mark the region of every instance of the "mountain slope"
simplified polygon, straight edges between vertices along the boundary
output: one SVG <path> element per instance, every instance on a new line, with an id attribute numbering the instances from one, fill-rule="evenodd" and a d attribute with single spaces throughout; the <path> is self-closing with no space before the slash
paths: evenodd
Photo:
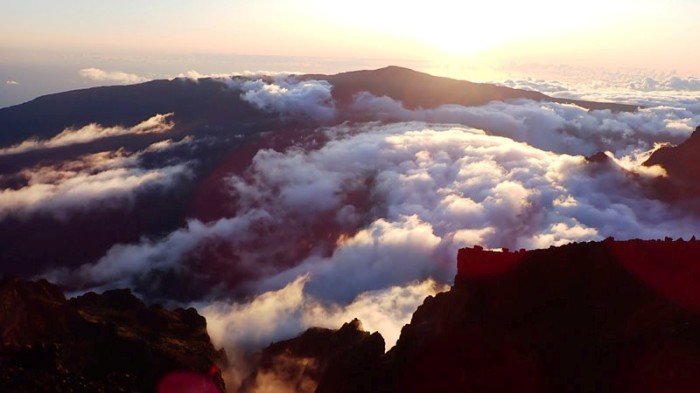
<path id="1" fill-rule="evenodd" d="M 180 129 L 196 127 L 201 131 L 205 129 L 239 129 L 247 124 L 255 124 L 257 129 L 264 128 L 266 124 L 274 124 L 274 117 L 256 108 L 241 98 L 240 91 L 228 88 L 225 84 L 208 78 L 195 81 L 186 79 L 158 80 L 135 85 L 101 87 L 47 95 L 17 106 L 0 109 L 0 147 L 19 143 L 29 138 L 50 138 L 68 127 L 80 127 L 90 123 L 98 123 L 104 126 L 121 125 L 133 125 L 158 113 L 175 113 L 175 120 Z M 357 92 L 366 91 L 377 96 L 388 96 L 403 103 L 408 108 L 432 108 L 446 104 L 455 104 L 467 106 L 483 105 L 493 100 L 526 99 L 576 104 L 589 109 L 609 109 L 615 111 L 634 111 L 638 107 L 629 105 L 558 99 L 533 91 L 520 90 L 491 84 L 477 83 L 434 76 L 399 67 L 392 66 L 376 70 L 348 72 L 334 75 L 301 75 L 296 77 L 305 80 L 326 80 L 333 85 L 332 96 L 341 106 L 349 103 Z"/>
<path id="2" fill-rule="evenodd" d="M 426 109 L 448 104 L 454 104 L 466 106 L 473 106 L 484 105 L 494 100 L 524 99 L 575 104 L 588 109 L 609 109 L 615 111 L 634 111 L 638 107 L 630 105 L 562 99 L 547 96 L 539 92 L 517 89 L 485 83 L 478 83 L 442 77 L 438 77 L 404 68 L 395 66 L 391 66 L 370 71 L 357 71 L 342 73 L 334 75 L 304 75 L 304 79 L 313 79 L 326 80 L 334 86 L 333 93 L 334 98 L 342 104 L 350 103 L 354 95 L 362 91 L 366 91 L 376 96 L 387 96 L 400 101 L 409 109 L 414 109 L 420 107 Z"/>
<path id="3" fill-rule="evenodd" d="M 162 114 L 174 112 L 176 123 L 182 126 L 207 125 L 211 127 L 235 127 L 250 121 L 264 121 L 266 117 L 240 98 L 240 93 L 227 88 L 224 84 L 210 79 L 202 79 L 195 81 L 184 79 L 158 80 L 134 85 L 101 87 L 65 92 L 43 96 L 23 104 L 11 107 L 0 109 L 0 146 L 18 143 L 30 137 L 39 138 L 49 138 L 68 127 L 78 128 L 90 123 L 96 123 L 106 126 L 120 125 L 129 126 L 134 125 L 158 113 Z"/>

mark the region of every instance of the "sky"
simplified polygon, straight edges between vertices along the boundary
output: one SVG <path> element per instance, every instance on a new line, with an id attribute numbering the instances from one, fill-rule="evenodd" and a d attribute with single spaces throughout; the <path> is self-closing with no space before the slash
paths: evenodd
<path id="1" fill-rule="evenodd" d="M 373 0 L 359 0 L 351 3 L 315 0 L 207 0 L 95 1 L 1 0 L 0 20 L 0 107 L 16 104 L 42 94 L 103 84 L 132 83 L 150 79 L 173 77 L 193 71 L 203 74 L 251 71 L 334 72 L 396 64 L 440 75 L 480 81 L 505 79 L 514 75 L 552 79 L 575 78 L 586 79 L 592 71 L 631 72 L 686 76 L 700 76 L 697 50 L 700 28 L 693 17 L 700 15 L 700 3 L 689 0 L 596 0 L 574 3 L 549 0 L 517 1 L 513 0 L 404 2 Z M 80 72 L 97 68 L 104 73 Z M 567 66 L 565 73 L 556 71 Z"/>

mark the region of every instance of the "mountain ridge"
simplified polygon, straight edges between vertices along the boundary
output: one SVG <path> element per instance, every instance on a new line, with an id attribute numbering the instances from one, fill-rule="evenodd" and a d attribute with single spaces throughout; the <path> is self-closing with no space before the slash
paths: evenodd
<path id="1" fill-rule="evenodd" d="M 67 128 L 78 128 L 91 123 L 97 123 L 103 126 L 131 126 L 158 113 L 164 114 L 174 112 L 177 129 L 230 129 L 245 130 L 244 124 L 254 123 L 273 126 L 274 119 L 241 98 L 240 93 L 211 78 L 192 80 L 183 77 L 170 80 L 155 80 L 132 85 L 95 87 L 45 95 L 24 103 L 0 109 L 0 147 L 16 144 L 31 138 L 43 139 L 53 137 Z M 388 96 L 401 102 L 409 108 L 421 107 L 425 109 L 447 104 L 471 106 L 482 105 L 495 100 L 522 99 L 579 105 L 587 109 L 608 109 L 614 111 L 636 111 L 638 107 L 632 105 L 584 101 L 554 98 L 538 92 L 517 89 L 486 83 L 480 83 L 435 76 L 401 67 L 390 66 L 374 70 L 351 71 L 332 75 L 315 74 L 291 75 L 302 80 L 325 80 L 333 85 L 332 96 L 342 105 L 348 103 L 357 92 L 366 91 L 378 96 Z"/>

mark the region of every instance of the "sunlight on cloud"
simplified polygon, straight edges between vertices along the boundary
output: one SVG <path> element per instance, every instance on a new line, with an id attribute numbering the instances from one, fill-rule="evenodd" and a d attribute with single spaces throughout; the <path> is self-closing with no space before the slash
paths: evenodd
<path id="1" fill-rule="evenodd" d="M 0 191 L 0 219 L 10 216 L 26 217 L 31 214 L 43 213 L 65 221 L 74 212 L 97 207 L 119 206 L 131 200 L 134 192 L 149 188 L 167 188 L 176 182 L 181 176 L 188 176 L 190 170 L 186 164 L 178 164 L 156 169 L 147 170 L 138 167 L 139 153 L 130 154 L 122 150 L 114 152 L 106 152 L 87 155 L 71 161 L 34 167 L 22 170 L 17 174 L 25 179 L 26 185 L 17 189 L 5 189 Z"/>
<path id="2" fill-rule="evenodd" d="M 120 126 L 110 127 L 104 127 L 96 123 L 92 123 L 78 129 L 67 128 L 54 137 L 48 140 L 41 140 L 33 139 L 27 140 L 17 145 L 0 149 L 0 155 L 6 155 L 17 154 L 35 150 L 46 149 L 66 146 L 76 144 L 88 143 L 97 140 L 105 138 L 123 135 L 135 135 L 167 132 L 173 130 L 174 124 L 171 120 L 175 113 L 169 113 L 165 114 L 158 114 L 130 128 Z"/>
<path id="3" fill-rule="evenodd" d="M 376 97 L 364 91 L 356 96 L 351 109 L 362 118 L 390 121 L 421 121 L 459 124 L 484 130 L 490 134 L 507 137 L 541 149 L 559 153 L 589 156 L 601 151 L 610 151 L 619 156 L 634 154 L 651 149 L 655 143 L 667 142 L 676 144 L 686 139 L 700 122 L 700 113 L 681 107 L 659 106 L 641 109 L 635 112 L 613 112 L 609 110 L 589 110 L 575 105 L 525 100 L 494 101 L 484 106 L 470 107 L 455 105 L 446 105 L 432 109 L 406 109 L 403 104 L 388 97 Z"/>
<path id="4" fill-rule="evenodd" d="M 280 75 L 275 77 L 272 83 L 260 79 L 254 80 L 242 80 L 234 79 L 227 82 L 230 87 L 242 90 L 241 98 L 261 110 L 277 113 L 286 118 L 306 119 L 321 122 L 327 122 L 336 118 L 337 112 L 331 93 L 332 85 L 325 81 L 312 80 L 308 81 L 300 81 L 290 76 Z"/>
<path id="5" fill-rule="evenodd" d="M 273 341 L 290 338 L 302 330 L 314 326 L 336 329 L 355 318 L 361 319 L 364 329 L 371 332 L 379 331 L 384 338 L 388 349 L 392 347 L 398 339 L 402 327 L 409 322 L 413 311 L 424 301 L 425 297 L 447 290 L 448 286 L 438 284 L 430 279 L 420 282 L 412 282 L 402 287 L 394 286 L 379 290 L 360 293 L 347 305 L 327 302 L 309 295 L 304 290 L 309 277 L 305 275 L 298 278 L 281 289 L 264 293 L 247 302 L 238 303 L 218 301 L 199 308 L 207 319 L 209 332 L 215 345 L 237 349 L 255 348 Z"/>
<path id="6" fill-rule="evenodd" d="M 117 282 L 123 285 L 147 272 L 173 268 L 186 256 L 212 241 L 223 243 L 242 259 L 238 266 L 250 266 L 252 277 L 244 287 L 252 293 L 279 289 L 307 273 L 312 273 L 304 287 L 314 297 L 342 303 L 350 301 L 360 293 L 432 277 L 446 283 L 454 273 L 454 256 L 458 248 L 478 244 L 491 248 L 534 248 L 574 241 L 588 241 L 613 236 L 621 238 L 659 238 L 670 234 L 677 238 L 693 231 L 698 224 L 697 220 L 657 200 L 644 198 L 640 183 L 655 175 L 642 171 L 634 178 L 613 159 L 606 163 L 588 163 L 583 157 L 553 154 L 506 138 L 486 135 L 482 131 L 456 126 L 438 126 L 421 123 L 399 123 L 387 125 L 345 125 L 325 130 L 331 141 L 317 150 L 304 151 L 301 147 L 282 152 L 262 150 L 257 153 L 247 175 L 230 177 L 229 186 L 239 214 L 206 224 L 195 220 L 161 240 L 114 246 L 101 260 L 61 279 L 102 285 Z M 307 250 L 303 244 L 314 244 Z"/>
<path id="7" fill-rule="evenodd" d="M 104 70 L 97 68 L 84 68 L 79 71 L 80 76 L 84 78 L 96 81 L 111 82 L 122 84 L 132 84 L 145 82 L 149 80 L 148 78 L 134 74 L 120 71 L 114 71 Z"/>

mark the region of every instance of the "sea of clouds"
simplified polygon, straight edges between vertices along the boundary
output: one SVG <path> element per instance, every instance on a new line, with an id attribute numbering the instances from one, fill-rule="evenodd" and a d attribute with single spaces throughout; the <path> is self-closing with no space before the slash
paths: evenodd
<path id="1" fill-rule="evenodd" d="M 665 175 L 663 168 L 640 165 L 659 146 L 682 143 L 700 123 L 697 80 L 646 81 L 623 90 L 583 93 L 559 83 L 533 80 L 505 82 L 512 87 L 538 89 L 556 96 L 633 103 L 645 106 L 636 112 L 590 111 L 574 105 L 524 100 L 494 102 L 476 108 L 454 105 L 410 110 L 394 99 L 360 92 L 349 106 L 340 108 L 332 98 L 332 85 L 325 81 L 301 80 L 282 74 L 268 78 L 220 78 L 224 87 L 239 90 L 242 98 L 256 108 L 284 119 L 299 120 L 324 143 L 310 145 L 300 141 L 280 150 L 260 149 L 244 172 L 227 174 L 224 180 L 237 215 L 204 222 L 191 218 L 184 227 L 158 238 L 146 238 L 132 244 L 115 244 L 102 258 L 73 270 L 57 269 L 44 274 L 52 280 L 89 289 L 130 286 L 152 272 L 192 269 L 182 261 L 197 256 L 205 244 L 222 244 L 237 256 L 235 263 L 254 273 L 237 283 L 237 296 L 226 296 L 225 285 L 213 287 L 209 296 L 194 303 L 206 318 L 214 343 L 233 351 L 251 351 L 278 340 L 294 336 L 309 326 L 337 327 L 358 316 L 368 331 L 381 331 L 389 348 L 396 342 L 401 328 L 424 298 L 446 289 L 454 276 L 457 249 L 478 244 L 488 248 L 532 249 L 609 237 L 648 239 L 700 235 L 700 218 L 653 196 L 646 187 L 654 178 Z M 187 176 L 190 163 L 184 161 L 145 170 L 139 163 L 140 152 L 115 151 L 83 156 L 72 162 L 26 169 L 27 186 L 0 192 L 0 217 L 52 210 L 65 219 L 71 210 L 126 197 L 148 187 L 166 188 L 180 176 Z M 131 129 L 90 126 L 76 130 L 67 130 L 49 141 L 28 141 L 0 151 L 0 155 L 49 148 L 127 133 L 167 133 L 173 127 L 168 115 L 158 115 Z M 145 150 L 166 149 L 175 142 L 164 139 Z M 585 158 L 602 151 L 608 159 L 592 161 Z M 191 272 L 215 277 L 222 272 Z M 183 145 L 195 143 L 191 137 L 176 143 Z M 674 102 L 670 92 L 683 91 Z"/>

